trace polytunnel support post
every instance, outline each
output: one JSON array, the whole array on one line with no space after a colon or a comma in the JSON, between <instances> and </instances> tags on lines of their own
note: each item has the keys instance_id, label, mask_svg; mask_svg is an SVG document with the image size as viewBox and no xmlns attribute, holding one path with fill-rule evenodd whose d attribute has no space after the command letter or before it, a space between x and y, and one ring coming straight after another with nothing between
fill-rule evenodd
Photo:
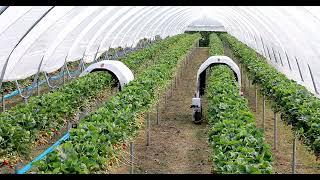
<instances>
[{"instance_id":1,"label":"polytunnel support post","mask_svg":"<svg viewBox=\"0 0 320 180\"><path fill-rule=\"evenodd\" d=\"M63 67L63 74L62 72L63 76L63 85L65 85L65 72L67 64L67 61L68 53L65 58L64 64Z\"/></svg>"},{"instance_id":2,"label":"polytunnel support post","mask_svg":"<svg viewBox=\"0 0 320 180\"><path fill-rule=\"evenodd\" d=\"M257 84L255 84L255 112L259 111L258 110L258 104L257 106L258 102L258 93Z\"/></svg>"},{"instance_id":3,"label":"polytunnel support post","mask_svg":"<svg viewBox=\"0 0 320 180\"><path fill-rule=\"evenodd\" d=\"M292 174L295 174L296 170L296 145L297 135L295 131L294 133L293 141L292 150L292 166L291 164L292 168Z\"/></svg>"},{"instance_id":4,"label":"polytunnel support post","mask_svg":"<svg viewBox=\"0 0 320 180\"><path fill-rule=\"evenodd\" d=\"M118 60L119 59L118 52L117 48L116 47L114 52L115 54L115 59Z\"/></svg>"},{"instance_id":5,"label":"polytunnel support post","mask_svg":"<svg viewBox=\"0 0 320 180\"><path fill-rule=\"evenodd\" d=\"M277 143L278 139L277 126L277 114L278 113L274 112L274 149L277 150Z\"/></svg>"},{"instance_id":6,"label":"polytunnel support post","mask_svg":"<svg viewBox=\"0 0 320 180\"><path fill-rule=\"evenodd\" d=\"M267 48L268 56L271 63L272 58L271 60L270 50L269 52L269 48L270 47L266 46Z\"/></svg>"},{"instance_id":7,"label":"polytunnel support post","mask_svg":"<svg viewBox=\"0 0 320 180\"><path fill-rule=\"evenodd\" d=\"M39 75L41 71L42 63L43 63L44 55L43 55L38 67L37 73L36 73L35 77L37 88L36 86L37 94L38 95L40 95L39 82L40 75L39 77Z\"/></svg>"},{"instance_id":8,"label":"polytunnel support post","mask_svg":"<svg viewBox=\"0 0 320 180\"><path fill-rule=\"evenodd\" d=\"M159 109L159 101L157 104L157 125L159 125L160 118Z\"/></svg>"},{"instance_id":9,"label":"polytunnel support post","mask_svg":"<svg viewBox=\"0 0 320 180\"><path fill-rule=\"evenodd\" d=\"M263 103L262 112L263 110L262 117L262 127L264 131L265 129L265 108L266 104L265 101L266 103L265 96L264 94L263 96Z\"/></svg>"},{"instance_id":10,"label":"polytunnel support post","mask_svg":"<svg viewBox=\"0 0 320 180\"><path fill-rule=\"evenodd\" d=\"M76 74L75 76L72 76L70 72L67 64L66 63L66 68L67 74L70 80L71 79L76 78ZM79 71L79 70L78 69L78 71Z\"/></svg>"},{"instance_id":11,"label":"polytunnel support post","mask_svg":"<svg viewBox=\"0 0 320 180\"><path fill-rule=\"evenodd\" d=\"M147 141L146 146L149 146L150 144L150 115L151 114L147 113Z\"/></svg>"},{"instance_id":12,"label":"polytunnel support post","mask_svg":"<svg viewBox=\"0 0 320 180\"><path fill-rule=\"evenodd\" d=\"M111 45L109 45L108 50L106 52L106 56L107 56L106 60L109 60L109 57L111 59L109 56L109 52Z\"/></svg>"},{"instance_id":13,"label":"polytunnel support post","mask_svg":"<svg viewBox=\"0 0 320 180\"><path fill-rule=\"evenodd\" d=\"M280 59L280 61L283 67L284 67L283 61L282 60L281 55L279 51L277 51Z\"/></svg>"},{"instance_id":14,"label":"polytunnel support post","mask_svg":"<svg viewBox=\"0 0 320 180\"><path fill-rule=\"evenodd\" d=\"M100 43L96 51L93 62L98 62L97 59L97 55L100 47Z\"/></svg>"},{"instance_id":15,"label":"polytunnel support post","mask_svg":"<svg viewBox=\"0 0 320 180\"><path fill-rule=\"evenodd\" d=\"M273 47L271 47L276 64L277 62L278 64L278 61Z\"/></svg>"},{"instance_id":16,"label":"polytunnel support post","mask_svg":"<svg viewBox=\"0 0 320 180\"><path fill-rule=\"evenodd\" d=\"M59 86L55 86L50 84L50 79L49 81L50 77L48 77L47 72L44 72L46 82L49 88L53 89L58 87Z\"/></svg>"},{"instance_id":17,"label":"polytunnel support post","mask_svg":"<svg viewBox=\"0 0 320 180\"><path fill-rule=\"evenodd\" d=\"M83 72L85 68L84 63L84 59L86 51L87 50L85 50L79 64L79 67L78 68L80 72Z\"/></svg>"},{"instance_id":18,"label":"polytunnel support post","mask_svg":"<svg viewBox=\"0 0 320 180\"><path fill-rule=\"evenodd\" d=\"M133 163L134 159L134 145L132 141L130 143L130 163L131 161L130 173L133 174L134 172L134 163L133 165L134 161Z\"/></svg>"},{"instance_id":19,"label":"polytunnel support post","mask_svg":"<svg viewBox=\"0 0 320 180\"><path fill-rule=\"evenodd\" d=\"M127 44L125 44L124 49L124 54L126 57L127 53Z\"/></svg>"},{"instance_id":20,"label":"polytunnel support post","mask_svg":"<svg viewBox=\"0 0 320 180\"><path fill-rule=\"evenodd\" d=\"M173 93L173 81L171 79L171 83L170 94L170 99L172 97Z\"/></svg>"},{"instance_id":21,"label":"polytunnel support post","mask_svg":"<svg viewBox=\"0 0 320 180\"><path fill-rule=\"evenodd\" d=\"M287 61L288 63L289 68L292 72L292 70L289 58L287 54L287 52L285 52Z\"/></svg>"},{"instance_id":22,"label":"polytunnel support post","mask_svg":"<svg viewBox=\"0 0 320 180\"><path fill-rule=\"evenodd\" d=\"M165 86L165 103L164 107L166 110L167 98L167 88Z\"/></svg>"},{"instance_id":23,"label":"polytunnel support post","mask_svg":"<svg viewBox=\"0 0 320 180\"><path fill-rule=\"evenodd\" d=\"M313 84L314 88L316 93L319 94L319 92L318 91L315 83L313 74L310 66L309 67L309 63L308 65L307 63L310 74Z\"/></svg>"},{"instance_id":24,"label":"polytunnel support post","mask_svg":"<svg viewBox=\"0 0 320 180\"><path fill-rule=\"evenodd\" d=\"M265 47L262 37L260 35L261 42L263 46L264 56L267 57L267 53Z\"/></svg>"},{"instance_id":25,"label":"polytunnel support post","mask_svg":"<svg viewBox=\"0 0 320 180\"><path fill-rule=\"evenodd\" d=\"M4 113L5 110L5 102L4 95L4 91L1 92L2 98L2 109Z\"/></svg>"},{"instance_id":26,"label":"polytunnel support post","mask_svg":"<svg viewBox=\"0 0 320 180\"><path fill-rule=\"evenodd\" d=\"M30 92L28 96L28 92L26 96L23 96L22 94L22 90L21 92L20 86L17 80L15 80L15 83L18 90L19 94L23 99L26 104L28 102L28 98L32 95L31 94Z\"/></svg>"},{"instance_id":27,"label":"polytunnel support post","mask_svg":"<svg viewBox=\"0 0 320 180\"><path fill-rule=\"evenodd\" d=\"M297 58L295 55L295 58L297 65L300 76L300 77L302 81L303 83L304 81L301 71L299 63Z\"/></svg>"},{"instance_id":28,"label":"polytunnel support post","mask_svg":"<svg viewBox=\"0 0 320 180\"><path fill-rule=\"evenodd\" d=\"M257 50L261 51L261 49L259 49L259 45L255 36L253 35L255 41L256 47ZM257 51L256 54L257 56Z\"/></svg>"}]
</instances>

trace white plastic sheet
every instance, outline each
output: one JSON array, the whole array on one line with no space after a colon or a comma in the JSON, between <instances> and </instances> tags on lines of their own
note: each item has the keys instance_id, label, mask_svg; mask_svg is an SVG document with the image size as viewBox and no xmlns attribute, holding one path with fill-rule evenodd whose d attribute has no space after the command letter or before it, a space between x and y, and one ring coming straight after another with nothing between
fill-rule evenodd
<instances>
[{"instance_id":1,"label":"white plastic sheet","mask_svg":"<svg viewBox=\"0 0 320 180\"><path fill-rule=\"evenodd\" d=\"M320 92L320 64L319 60L320 37L318 33L320 29L320 7L292 7L280 6L258 7L252 6L240 7L208 6L204 7L172 6L141 6L137 7L129 6L59 6L55 7L47 6L0 6L0 68L5 70L3 81L8 81L26 78L36 73L39 67L41 71L52 72L62 67L65 61L69 62L84 58L84 62L91 63L98 51L97 58L110 47L127 46L134 46L142 38L152 38L157 35L164 37L181 33L193 22L198 19L198 22L206 23L200 19L205 16L222 23L228 32L269 59L271 64L289 77L306 86L310 91L315 92L315 87ZM314 84L311 78L310 68L314 78ZM9 58L7 67L3 66ZM300 76L297 61L301 71ZM268 46L271 60L267 51Z\"/></svg>"}]
</instances>

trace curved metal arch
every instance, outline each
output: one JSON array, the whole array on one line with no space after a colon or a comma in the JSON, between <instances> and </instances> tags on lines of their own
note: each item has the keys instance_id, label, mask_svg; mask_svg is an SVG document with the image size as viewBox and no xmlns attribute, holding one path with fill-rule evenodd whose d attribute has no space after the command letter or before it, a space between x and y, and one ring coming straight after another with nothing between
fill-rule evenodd
<instances>
[{"instance_id":1,"label":"curved metal arch","mask_svg":"<svg viewBox=\"0 0 320 180\"><path fill-rule=\"evenodd\" d=\"M66 15L66 14L74 9L74 7L70 6L72 7L54 7L44 17L40 19L36 26L35 25L17 47L10 58L10 63L8 66L8 74L13 74L12 71L14 71L21 59L25 54L40 37L57 22ZM36 68L34 69L28 69L29 71L28 75L32 74L36 74ZM23 77L18 77L18 79L25 78ZM34 66L37 67L37 65ZM25 70L24 73L26 73ZM15 79L10 79L13 80Z\"/></svg>"},{"instance_id":2,"label":"curved metal arch","mask_svg":"<svg viewBox=\"0 0 320 180\"><path fill-rule=\"evenodd\" d=\"M181 32L180 28L181 29L183 29L188 25L190 24L187 22L191 22L195 19L196 19L193 15L193 13L192 15L188 9L187 11L183 13L185 14L180 15L176 15L178 16L172 21L172 24L167 26L168 32L172 33L170 34L175 34L177 32Z\"/></svg>"},{"instance_id":3,"label":"curved metal arch","mask_svg":"<svg viewBox=\"0 0 320 180\"><path fill-rule=\"evenodd\" d=\"M144 13L141 17L136 19L135 21L125 32L122 39L121 38L120 44L121 44L125 41L127 43L131 44L132 47L134 45L130 38L132 36L129 36L137 27L141 21L151 13L155 7L151 7L151 9L148 9L147 12ZM128 35L129 37L129 39L126 38Z\"/></svg>"},{"instance_id":4,"label":"curved metal arch","mask_svg":"<svg viewBox=\"0 0 320 180\"><path fill-rule=\"evenodd\" d=\"M176 13L181 11L181 7L177 7L175 11L165 14L167 15L162 19L161 20L158 24L157 23L155 28L154 26L154 28L151 32L151 34L158 35L162 36L161 35L161 33L162 33L160 29L162 28L160 27L163 27L165 23L166 22L171 18L173 14L177 14Z\"/></svg>"},{"instance_id":5,"label":"curved metal arch","mask_svg":"<svg viewBox=\"0 0 320 180\"><path fill-rule=\"evenodd\" d=\"M159 16L154 18L152 22L153 22L149 28L147 30L145 34L145 36L149 37L153 37L157 35L152 33L155 28L155 26L156 26L169 14L175 11L176 9L176 7L169 7L166 12L162 14Z\"/></svg>"},{"instance_id":6,"label":"curved metal arch","mask_svg":"<svg viewBox=\"0 0 320 180\"><path fill-rule=\"evenodd\" d=\"M6 9L10 6L0 6L0 16Z\"/></svg>"},{"instance_id":7,"label":"curved metal arch","mask_svg":"<svg viewBox=\"0 0 320 180\"><path fill-rule=\"evenodd\" d=\"M78 29L81 24L87 21L88 21L88 17L90 17L102 9L98 7L88 7L83 11L85 12L81 12L72 19L70 20L69 25L62 29L57 35L55 39L47 49L44 55L44 59L45 63L43 67L43 71L45 71L49 73L54 71L59 68L63 66L65 60L59 61L55 61L55 67L53 66L46 67L47 63L51 63L52 60L50 59L54 54L56 50L68 37L72 36L72 33ZM68 59L68 54L66 54L66 58L64 59Z\"/></svg>"},{"instance_id":8,"label":"curved metal arch","mask_svg":"<svg viewBox=\"0 0 320 180\"><path fill-rule=\"evenodd\" d=\"M192 22L194 18L193 18L194 16L190 14L188 14L183 17L176 20L179 21L174 23L173 23L171 27L169 27L169 32L172 34L177 34L185 31L182 31Z\"/></svg>"},{"instance_id":9,"label":"curved metal arch","mask_svg":"<svg viewBox=\"0 0 320 180\"><path fill-rule=\"evenodd\" d=\"M95 59L91 58L91 54L93 54L99 51L101 44L102 39L101 38L105 37L105 34L109 32L109 28L111 27L111 28L115 27L112 25L115 24L133 8L134 7L121 7L121 9L113 14L111 18L105 17L108 18L104 21L102 26L98 28L98 30L93 29L93 33L86 44L85 47L83 54L83 58L82 59L85 63L89 63L93 61ZM99 44L97 48L93 51L95 52L90 52L92 46L96 45Z\"/></svg>"},{"instance_id":10,"label":"curved metal arch","mask_svg":"<svg viewBox=\"0 0 320 180\"><path fill-rule=\"evenodd\" d=\"M90 32L87 38L87 42L83 43L84 44L82 62L84 63L88 63L92 62L90 58L90 54L87 53L88 49L95 43L95 41L101 42L101 37L105 36L103 34L107 33L109 27L113 25L112 24L116 23L119 18L123 15L130 11L130 7L124 7L126 8L121 7L118 11L113 12L113 14L109 17L104 17L100 23L103 23L103 25L99 27L99 22L95 24L91 30L90 29L91 35ZM93 53L97 53L100 46L101 45L99 45L95 52ZM88 54L87 56L86 58L86 54Z\"/></svg>"},{"instance_id":11,"label":"curved metal arch","mask_svg":"<svg viewBox=\"0 0 320 180\"><path fill-rule=\"evenodd\" d=\"M90 52L92 55L96 52L100 52L99 51L102 47L106 47L104 45L107 40L109 39L111 34L120 26L122 22L126 21L131 16L141 9L141 7L131 7L133 8L128 8L125 12L116 18L114 19L115 23L108 21L110 22L108 25L108 26L104 26L104 28L101 28L101 33L96 33L93 37L88 44L86 48L87 60L86 62L92 62L94 58L94 56L91 61L90 58L91 57ZM97 49L93 48L94 45L98 45L98 47ZM109 29L109 24L112 24L112 27ZM89 51L92 49L93 49L93 51ZM102 40L101 38L102 36Z\"/></svg>"},{"instance_id":12,"label":"curved metal arch","mask_svg":"<svg viewBox=\"0 0 320 180\"><path fill-rule=\"evenodd\" d=\"M18 20L31 10L32 10L32 7L24 6L20 7L8 7L5 12L1 12L4 14L1 14L0 19L1 24L0 25L0 34L1 34L6 30ZM18 8L20 9L15 9Z\"/></svg>"},{"instance_id":13,"label":"curved metal arch","mask_svg":"<svg viewBox=\"0 0 320 180\"><path fill-rule=\"evenodd\" d=\"M111 34L124 22L133 15L141 9L135 8L131 8L124 12L124 14L115 19L114 18L115 23L111 23L112 25L112 26L109 30L109 26L107 26L101 31L99 31L103 33L96 33L95 35L88 44L86 50L87 58L86 62L88 63L93 61L95 57L93 56L92 55L100 53L99 50L103 47L104 39L107 40L109 40ZM96 48L93 47L97 45L99 46Z\"/></svg>"},{"instance_id":14,"label":"curved metal arch","mask_svg":"<svg viewBox=\"0 0 320 180\"><path fill-rule=\"evenodd\" d=\"M171 27L169 24L168 27L169 27L168 30L168 35L174 35L178 33L183 32L182 29L183 29L188 26L189 23L193 21L193 18L191 17L195 17L191 14L185 14L187 15L183 15L181 18L177 18L173 21Z\"/></svg>"},{"instance_id":15,"label":"curved metal arch","mask_svg":"<svg viewBox=\"0 0 320 180\"><path fill-rule=\"evenodd\" d=\"M145 37L143 34L145 32L147 32L145 31L150 28L147 27L150 27L150 23L152 23L152 21L156 18L158 18L161 13L164 13L162 12L167 10L164 8L162 8L160 9L153 14L153 17L151 17L145 20L141 27L141 30L135 34L134 39L140 39ZM146 38L150 38L148 37L146 37Z\"/></svg>"},{"instance_id":16,"label":"curved metal arch","mask_svg":"<svg viewBox=\"0 0 320 180\"><path fill-rule=\"evenodd\" d=\"M146 7L143 7L143 9L139 11L139 12L135 14L130 18L129 18L128 22L123 22L123 25L120 26L120 30L118 31L114 37L115 37L111 43L110 47L117 46L121 46L122 44L122 42L124 35L123 35L128 27L132 26L136 20L140 18L141 14L142 15L149 11L147 10L150 8ZM119 41L118 43L116 42Z\"/></svg>"},{"instance_id":17,"label":"curved metal arch","mask_svg":"<svg viewBox=\"0 0 320 180\"><path fill-rule=\"evenodd\" d=\"M250 16L251 19L253 19L253 23L259 27L261 34L262 38L264 36L276 41L282 46L281 40L277 37L275 35L274 28L273 30L272 26L277 25L272 22L271 22L269 18L265 17L263 13L261 14L257 13L259 14L255 15L256 13L253 14L252 10L250 9L243 9L242 11L247 13L247 16ZM256 11L259 11L259 9L256 9Z\"/></svg>"},{"instance_id":18,"label":"curved metal arch","mask_svg":"<svg viewBox=\"0 0 320 180\"><path fill-rule=\"evenodd\" d=\"M183 9L178 12L175 12L177 13L171 15L166 21L166 22L163 23L166 25L163 25L159 26L159 30L161 35L163 36L161 37L166 37L168 35L167 30L167 29L170 25L175 19L178 15L180 18L180 15L185 13L186 9Z\"/></svg>"},{"instance_id":19,"label":"curved metal arch","mask_svg":"<svg viewBox=\"0 0 320 180\"><path fill-rule=\"evenodd\" d=\"M7 73L7 65L9 65L12 58L11 56L15 51L16 49L21 43L29 33L40 21L52 8L51 6L48 7L40 7L35 8L29 7L16 7L22 11L20 12L16 12L17 9L14 7L10 7L0 16L1 24L0 22L1 45L0 43L1 51L1 57L0 61L2 68L3 78L0 78L5 81L9 81ZM13 37L8 38L6 33L10 33L10 31L14 31L17 35ZM24 28L18 28L19 24L16 23L26 20ZM33 18L27 18L32 15L33 15ZM13 77L13 80L20 78ZM10 18L13 14L15 18ZM38 13L36 17L34 13Z\"/></svg>"},{"instance_id":20,"label":"curved metal arch","mask_svg":"<svg viewBox=\"0 0 320 180\"><path fill-rule=\"evenodd\" d=\"M229 9L224 11L223 13L229 13L229 15L224 18L228 19L231 23L232 21L232 26L235 26L239 28L241 33L241 38L245 43L249 45L248 39L250 30L250 23L246 20L247 19L241 16L235 9L231 8ZM233 17L232 19L228 17Z\"/></svg>"},{"instance_id":21,"label":"curved metal arch","mask_svg":"<svg viewBox=\"0 0 320 180\"><path fill-rule=\"evenodd\" d=\"M133 45L131 46L136 46L137 42L141 39L135 39L136 35L140 30L140 25L144 23L145 19L150 19L148 18L153 17L153 12L157 9L161 9L161 7L152 7L152 10L149 11L144 14L146 15L142 18L138 19L136 23L131 27L130 28L126 33L124 38L125 40L125 37L129 37L126 41L131 44Z\"/></svg>"},{"instance_id":22,"label":"curved metal arch","mask_svg":"<svg viewBox=\"0 0 320 180\"><path fill-rule=\"evenodd\" d=\"M242 30L240 31L243 36L244 34L244 39L246 44L251 47L254 47L254 41L250 35L253 33L256 34L255 31L256 31L255 27L252 22L252 19L242 15L242 11L241 10L237 11L235 9L231 9L234 16L236 17L235 24L237 24L237 26L241 26L244 30ZM257 31L259 32L258 29Z\"/></svg>"},{"instance_id":23,"label":"curved metal arch","mask_svg":"<svg viewBox=\"0 0 320 180\"><path fill-rule=\"evenodd\" d=\"M68 51L68 57L67 61L69 62L73 60L71 59L78 59L82 57L84 53L81 49L80 52L81 56L77 55L79 53L76 53L78 47L82 44L82 48L87 45L87 41L86 43L83 43L84 40L82 39L89 39L94 35L93 32L97 32L99 30L93 27L95 27L99 23L104 21L102 20L107 18L107 17L111 18L114 16L113 12L118 10L122 8L120 7L108 7L110 8L106 8L94 18L89 23L80 33L74 41ZM72 54L74 53L75 55Z\"/></svg>"},{"instance_id":24,"label":"curved metal arch","mask_svg":"<svg viewBox=\"0 0 320 180\"><path fill-rule=\"evenodd\" d=\"M101 37L103 38L100 42L99 46L102 52L103 51L107 51L110 46L109 47L105 46L104 45L107 40L108 40L110 32L111 31L107 30L106 31ZM116 30L116 28L113 28L113 30ZM145 16L146 16L146 14L142 15ZM119 24L116 25L119 26ZM125 18L124 20L126 20Z\"/></svg>"},{"instance_id":25,"label":"curved metal arch","mask_svg":"<svg viewBox=\"0 0 320 180\"><path fill-rule=\"evenodd\" d=\"M186 14L188 13L189 9L190 8L183 8L183 9L170 17L166 24L166 26L163 26L162 31L161 29L162 34L164 34L168 35L168 29L173 22L177 19L182 17Z\"/></svg>"},{"instance_id":26,"label":"curved metal arch","mask_svg":"<svg viewBox=\"0 0 320 180\"><path fill-rule=\"evenodd\" d=\"M89 29L90 26L91 28L92 23L97 21L104 13L108 13L110 11L105 9L107 8L100 8L102 9L98 9L93 13L89 15L70 32L55 48L52 57L51 55L51 59L54 58L53 61L58 58L60 58L56 56L59 55L61 59L65 59L66 62L74 61L79 59L73 58L69 56L70 51L77 45L86 34Z\"/></svg>"},{"instance_id":27,"label":"curved metal arch","mask_svg":"<svg viewBox=\"0 0 320 180\"><path fill-rule=\"evenodd\" d=\"M317 91L315 88L314 83L319 84L319 81L315 80L311 76L309 67L309 63L316 67L320 65L319 64L317 60L314 59L318 59L319 55L316 49L312 46L311 42L314 42L316 37L311 39L310 38L309 34L310 30L307 29L303 22L297 20L298 16L297 18L300 8L294 8L295 12L295 14L286 9L282 9L284 10L279 12L287 16L288 17L288 21L286 21L288 27L295 27L291 29L293 30L288 31L288 36L292 36L297 35L298 38L300 34L303 34L303 39L298 39L298 43L288 44L292 46L291 47L290 49L298 49L303 46L303 51L295 51L295 57L296 57L301 61L299 62L301 71L303 78L303 82L299 83L303 85L309 87L310 91L317 93ZM290 78L293 78L297 81L302 80L297 76L296 76ZM291 38L287 40L283 40L289 42L290 42ZM298 75L297 71L295 74ZM303 61L300 60L302 59ZM284 73L287 74L289 73Z\"/></svg>"}]
</instances>

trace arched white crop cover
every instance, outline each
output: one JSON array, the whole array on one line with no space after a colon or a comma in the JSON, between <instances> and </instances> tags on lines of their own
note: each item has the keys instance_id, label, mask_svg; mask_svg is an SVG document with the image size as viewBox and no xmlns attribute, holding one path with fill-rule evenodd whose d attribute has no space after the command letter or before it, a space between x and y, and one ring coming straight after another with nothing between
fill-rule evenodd
<instances>
[{"instance_id":1,"label":"arched white crop cover","mask_svg":"<svg viewBox=\"0 0 320 180\"><path fill-rule=\"evenodd\" d=\"M196 85L196 97L199 98L200 96L200 74L204 72L208 67L220 64L226 65L230 67L235 74L239 85L241 87L241 75L240 70L236 63L233 60L226 56L210 56L206 61L202 63L197 72ZM239 93L241 93L241 88L240 89L239 87Z\"/></svg>"},{"instance_id":2,"label":"arched white crop cover","mask_svg":"<svg viewBox=\"0 0 320 180\"><path fill-rule=\"evenodd\" d=\"M311 92L320 91L320 64L319 60L320 37L318 33L320 29L320 7L287 7L280 6L274 7L236 6L198 7L182 6L148 6L144 7L122 6L94 6L90 7L80 6L12 6L6 7L1 5L0 10L0 67L4 74L3 81L7 81L26 78L36 73L39 67L41 71L52 72L62 67L65 61L69 62L78 60L84 57L84 61L88 63L92 61L98 51L97 57L110 47L135 45L142 38L151 38L158 34L163 38L167 36L182 33L193 20L206 16L221 22L228 32L267 58L269 63L290 78L307 87Z\"/></svg>"},{"instance_id":3,"label":"arched white crop cover","mask_svg":"<svg viewBox=\"0 0 320 180\"><path fill-rule=\"evenodd\" d=\"M127 84L134 79L134 76L131 70L123 63L119 61L115 60L105 60L103 61L102 61L92 64L85 69L80 75L80 77L85 75L93 71L108 71L114 74L117 78L120 84L121 88L122 88Z\"/></svg>"}]
</instances>

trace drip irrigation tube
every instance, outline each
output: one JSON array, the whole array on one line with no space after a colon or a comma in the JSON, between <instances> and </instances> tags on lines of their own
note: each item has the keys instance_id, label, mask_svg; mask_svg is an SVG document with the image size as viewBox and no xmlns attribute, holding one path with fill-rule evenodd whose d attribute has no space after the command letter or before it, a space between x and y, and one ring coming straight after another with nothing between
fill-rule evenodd
<instances>
[{"instance_id":1,"label":"drip irrigation tube","mask_svg":"<svg viewBox=\"0 0 320 180\"><path fill-rule=\"evenodd\" d=\"M4 95L4 99L9 99L19 94L19 90L18 89L8 94ZM22 89L21 88L21 93L26 91L28 90L32 90L32 89L37 87L36 85L32 86L34 85L31 85L26 87ZM49 79L56 80L60 79L63 76L59 74L59 75L54 76L49 78ZM47 81L45 80L41 80L43 81L40 81L38 85L40 86L41 85ZM81 73L77 72L73 71L75 72L71 72L71 74L76 75ZM2 101L2 98L0 98L0 101Z\"/></svg>"},{"instance_id":2,"label":"drip irrigation tube","mask_svg":"<svg viewBox=\"0 0 320 180\"><path fill-rule=\"evenodd\" d=\"M70 133L69 132L67 133L61 138L51 146L47 149L41 154L38 156L32 161L25 166L23 168L16 171L16 174L24 174L32 168L32 164L37 161L41 160L43 158L48 154L50 153L58 146L63 142L69 138L70 137Z\"/></svg>"}]
</instances>

